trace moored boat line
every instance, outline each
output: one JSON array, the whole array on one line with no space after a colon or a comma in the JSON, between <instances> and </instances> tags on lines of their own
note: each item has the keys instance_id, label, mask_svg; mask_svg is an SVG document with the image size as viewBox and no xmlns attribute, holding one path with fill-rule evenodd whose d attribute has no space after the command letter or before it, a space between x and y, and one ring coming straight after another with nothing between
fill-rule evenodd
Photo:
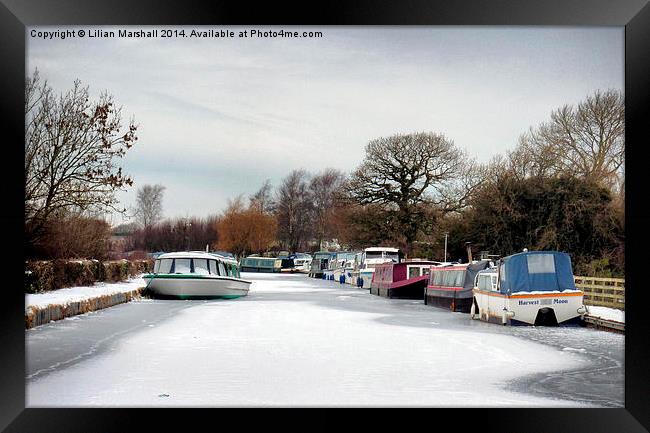
<instances>
[{"instance_id":1,"label":"moored boat line","mask_svg":"<svg viewBox=\"0 0 650 433\"><path fill-rule=\"evenodd\" d=\"M315 266L340 269L340 282L370 289L371 294L392 298L411 299L422 299L425 304L469 314L471 318L508 325L555 325L576 323L583 324L588 310L583 303L583 292L575 287L569 254L553 251L525 251L497 260L493 258L472 261L464 264L413 259L402 262L399 250L380 247L370 247L359 253L348 255L344 266L331 265L341 253L320 252L315 255L320 262ZM394 258L386 260L386 252L395 254ZM370 286L365 286L365 279L370 279ZM320 275L328 275L324 268ZM316 268L312 266L312 274Z\"/></svg>"}]
</instances>

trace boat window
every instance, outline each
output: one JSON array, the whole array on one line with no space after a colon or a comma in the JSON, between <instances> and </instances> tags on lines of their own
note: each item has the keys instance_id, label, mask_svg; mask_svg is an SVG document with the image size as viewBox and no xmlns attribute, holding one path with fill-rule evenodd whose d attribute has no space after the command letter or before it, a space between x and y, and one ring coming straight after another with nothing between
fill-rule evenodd
<instances>
[{"instance_id":1,"label":"boat window","mask_svg":"<svg viewBox=\"0 0 650 433\"><path fill-rule=\"evenodd\" d=\"M454 287L463 287L464 285L465 275L465 271L461 270L462 271L456 271Z\"/></svg>"},{"instance_id":2,"label":"boat window","mask_svg":"<svg viewBox=\"0 0 650 433\"><path fill-rule=\"evenodd\" d=\"M208 264L208 260L206 259L200 259L194 258L193 261L194 269L194 273L195 273L203 275L208 275L209 273Z\"/></svg>"},{"instance_id":3,"label":"boat window","mask_svg":"<svg viewBox=\"0 0 650 433\"><path fill-rule=\"evenodd\" d=\"M491 283L491 279L489 275L479 275L479 284L478 286L480 290L483 290L488 291L492 290Z\"/></svg>"},{"instance_id":4,"label":"boat window","mask_svg":"<svg viewBox=\"0 0 650 433\"><path fill-rule=\"evenodd\" d=\"M450 286L452 281L453 281L452 276L452 271L442 272L443 277L442 278L442 285L446 287Z\"/></svg>"},{"instance_id":5,"label":"boat window","mask_svg":"<svg viewBox=\"0 0 650 433\"><path fill-rule=\"evenodd\" d=\"M551 254L532 254L526 256L528 266L528 270L529 274L548 273L555 273L554 256Z\"/></svg>"},{"instance_id":6,"label":"boat window","mask_svg":"<svg viewBox=\"0 0 650 433\"><path fill-rule=\"evenodd\" d=\"M435 271L433 281L435 286L441 286L442 284L442 278L443 272L436 272Z\"/></svg>"},{"instance_id":7,"label":"boat window","mask_svg":"<svg viewBox=\"0 0 650 433\"><path fill-rule=\"evenodd\" d=\"M187 258L177 258L173 260L175 260L174 267L174 272L178 274L181 273L190 273L191 271L191 262L190 264L191 259Z\"/></svg>"},{"instance_id":8,"label":"boat window","mask_svg":"<svg viewBox=\"0 0 650 433\"><path fill-rule=\"evenodd\" d=\"M422 275L429 275L430 273L430 267L426 267L422 268Z\"/></svg>"},{"instance_id":9,"label":"boat window","mask_svg":"<svg viewBox=\"0 0 650 433\"><path fill-rule=\"evenodd\" d=\"M158 260L157 261L158 269L153 271L155 272L153 273L171 273L172 265L173 263L173 259L160 259Z\"/></svg>"},{"instance_id":10,"label":"boat window","mask_svg":"<svg viewBox=\"0 0 650 433\"><path fill-rule=\"evenodd\" d=\"M219 261L218 264L219 271L219 275L223 276L227 276L226 271L223 263Z\"/></svg>"},{"instance_id":11,"label":"boat window","mask_svg":"<svg viewBox=\"0 0 650 433\"><path fill-rule=\"evenodd\" d=\"M492 290L497 291L497 276L492 274L491 279Z\"/></svg>"},{"instance_id":12,"label":"boat window","mask_svg":"<svg viewBox=\"0 0 650 433\"><path fill-rule=\"evenodd\" d=\"M158 273L158 270L160 266L160 260L155 260L154 264L153 273Z\"/></svg>"},{"instance_id":13,"label":"boat window","mask_svg":"<svg viewBox=\"0 0 650 433\"><path fill-rule=\"evenodd\" d=\"M209 268L210 274L218 275L217 264L216 260L209 260Z\"/></svg>"},{"instance_id":14,"label":"boat window","mask_svg":"<svg viewBox=\"0 0 650 433\"><path fill-rule=\"evenodd\" d=\"M408 272L408 278L411 279L409 278L419 277L420 275L420 268L418 267L412 266L414 267L409 267Z\"/></svg>"},{"instance_id":15,"label":"boat window","mask_svg":"<svg viewBox=\"0 0 650 433\"><path fill-rule=\"evenodd\" d=\"M399 257L398 253L390 252L386 252L384 256L384 257L393 261L394 262L399 263Z\"/></svg>"}]
</instances>

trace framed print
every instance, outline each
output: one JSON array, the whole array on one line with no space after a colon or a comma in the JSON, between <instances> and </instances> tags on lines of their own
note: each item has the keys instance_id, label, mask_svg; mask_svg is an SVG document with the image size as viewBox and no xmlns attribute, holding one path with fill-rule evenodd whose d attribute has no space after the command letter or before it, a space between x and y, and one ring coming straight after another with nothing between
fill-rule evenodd
<instances>
[{"instance_id":1,"label":"framed print","mask_svg":"<svg viewBox=\"0 0 650 433\"><path fill-rule=\"evenodd\" d=\"M347 412L361 425L387 419L401 426L405 416L421 425L451 419L455 429L542 432L648 432L648 298L644 283L647 234L644 127L648 123L650 11L647 1L574 0L566 2L329 2L306 9L273 4L124 2L0 1L5 169L3 219L8 234L4 262L11 280L4 292L1 426L8 431L126 431L137 417L148 431L237 417L239 409L375 409ZM293 413L266 410L270 423L288 422ZM342 421L316 411L303 411L333 427ZM418 410L410 413L384 411L393 408Z\"/></svg>"}]
</instances>

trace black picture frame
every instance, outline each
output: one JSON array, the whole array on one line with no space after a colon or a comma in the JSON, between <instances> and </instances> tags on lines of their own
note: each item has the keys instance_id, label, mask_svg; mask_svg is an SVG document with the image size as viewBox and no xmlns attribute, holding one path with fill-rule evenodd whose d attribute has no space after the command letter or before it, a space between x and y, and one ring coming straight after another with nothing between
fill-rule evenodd
<instances>
[{"instance_id":1,"label":"black picture frame","mask_svg":"<svg viewBox=\"0 0 650 433\"><path fill-rule=\"evenodd\" d=\"M26 25L238 25L242 24L305 25L491 25L524 26L625 26L626 181L626 278L625 409L459 409L430 408L407 414L385 411L355 411L354 417L359 426L398 426L403 429L421 421L423 428L441 428L468 431L536 432L647 432L650 428L650 359L648 355L648 290L644 273L645 247L649 244L650 211L644 210L647 194L645 170L647 149L644 133L650 123L650 68L648 61L650 46L650 7L647 0L557 0L541 2L533 0L387 1L373 1L306 3L291 6L270 2L254 5L245 2L223 1L201 2L195 0L171 3L150 1L0 0L0 54L2 59L0 113L4 126L1 135L3 144L2 197L0 216L6 240L3 264L9 279L3 291L0 333L1 364L0 373L0 427L9 432L70 432L190 429L197 421L206 422L210 429L222 428L223 417L229 417L246 426L251 418L242 413L222 413L217 409L47 409L25 408L25 348L22 237L24 223L20 161L24 160L18 144L23 140ZM266 411L256 418L267 426L340 427L343 417L309 411L305 425L284 410Z\"/></svg>"}]
</instances>

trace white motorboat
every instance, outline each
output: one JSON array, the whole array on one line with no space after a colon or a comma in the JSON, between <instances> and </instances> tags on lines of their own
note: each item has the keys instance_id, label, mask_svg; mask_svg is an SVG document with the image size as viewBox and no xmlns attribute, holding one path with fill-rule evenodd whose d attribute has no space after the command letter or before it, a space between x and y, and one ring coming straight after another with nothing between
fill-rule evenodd
<instances>
[{"instance_id":1,"label":"white motorboat","mask_svg":"<svg viewBox=\"0 0 650 433\"><path fill-rule=\"evenodd\" d=\"M554 251L528 251L503 258L497 267L480 272L476 276L470 313L472 318L509 325L548 325L555 326L559 324L581 323L587 310L583 302L583 292L575 287L570 256L566 253Z\"/></svg>"},{"instance_id":2,"label":"white motorboat","mask_svg":"<svg viewBox=\"0 0 650 433\"><path fill-rule=\"evenodd\" d=\"M368 247L370 248L365 248L362 257L361 266L359 270L359 275L357 279L357 285L360 287L370 289L375 266L380 264L389 263L400 263L402 255L398 248L384 247Z\"/></svg>"},{"instance_id":3,"label":"white motorboat","mask_svg":"<svg viewBox=\"0 0 650 433\"><path fill-rule=\"evenodd\" d=\"M237 261L233 258L218 254L203 252L174 252L160 255L155 262L153 272L143 276L147 284L147 288L155 295L185 298L204 298L208 297L227 298L235 298L247 295L252 282L241 278Z\"/></svg>"}]
</instances>

